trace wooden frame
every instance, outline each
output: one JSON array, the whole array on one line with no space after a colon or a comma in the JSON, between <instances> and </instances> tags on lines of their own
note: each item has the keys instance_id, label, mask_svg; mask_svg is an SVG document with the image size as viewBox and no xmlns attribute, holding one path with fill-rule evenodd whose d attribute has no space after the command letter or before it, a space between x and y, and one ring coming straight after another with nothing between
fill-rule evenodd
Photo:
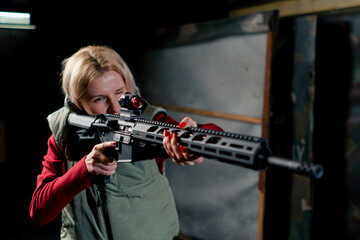
<instances>
[{"instance_id":1,"label":"wooden frame","mask_svg":"<svg viewBox=\"0 0 360 240\"><path fill-rule=\"evenodd\" d=\"M209 111L204 110L185 107L181 107L172 105L168 105L159 103L154 103L154 105L156 105L168 110L181 112L200 115L205 116L219 118L229 120L239 121L244 122L256 124L263 124L263 119L254 117L241 115L225 113Z\"/></svg>"},{"instance_id":2,"label":"wooden frame","mask_svg":"<svg viewBox=\"0 0 360 240\"><path fill-rule=\"evenodd\" d=\"M284 1L278 1L260 5L238 9L235 9L229 12L230 17L247 15L257 13L262 11L279 10L279 16L282 17L300 15L331 11L342 9L352 8L356 7L360 7L360 0L286 0Z\"/></svg>"},{"instance_id":3,"label":"wooden frame","mask_svg":"<svg viewBox=\"0 0 360 240\"><path fill-rule=\"evenodd\" d=\"M271 75L271 67L272 51L273 33L268 31L267 38L267 47L266 64L265 77L264 100L263 114L262 127L262 137L267 138L269 137L269 133L270 109L270 97ZM258 221L257 240L262 240L263 238L264 219L265 207L265 192L266 172L262 170L259 174L259 202L258 217Z\"/></svg>"}]
</instances>

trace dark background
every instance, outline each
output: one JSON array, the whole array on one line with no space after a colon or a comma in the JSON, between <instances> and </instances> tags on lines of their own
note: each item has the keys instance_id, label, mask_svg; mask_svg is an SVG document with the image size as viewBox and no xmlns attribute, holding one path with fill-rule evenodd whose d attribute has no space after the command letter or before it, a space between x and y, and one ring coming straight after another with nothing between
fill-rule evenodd
<instances>
[{"instance_id":1,"label":"dark background","mask_svg":"<svg viewBox=\"0 0 360 240\"><path fill-rule=\"evenodd\" d=\"M6 148L6 161L0 164L0 239L59 239L59 219L45 227L37 227L30 219L28 209L33 191L35 187L37 174L41 171L41 161L47 150L46 141L51 134L46 121L47 115L62 106L63 98L59 82L62 60L70 55L83 46L92 45L108 45L116 50L132 68L138 59L140 52L149 46L153 30L159 27L177 25L185 23L223 18L227 16L226 5L220 1L133 1L115 1L111 0L93 1L79 1L67 0L61 1L1 0L0 5L0 11L26 12L31 13L31 24L36 25L36 30L0 29L0 77L1 81L0 94L0 121L5 122Z\"/></svg>"},{"instance_id":2,"label":"dark background","mask_svg":"<svg viewBox=\"0 0 360 240\"><path fill-rule=\"evenodd\" d=\"M25 0L0 0L0 11L28 12L32 14L31 24L36 25L36 30L0 29L0 122L5 124L6 161L0 163L0 239L59 239L59 219L43 227L36 226L29 217L28 209L33 191L35 187L37 174L41 171L41 161L47 150L46 141L51 134L46 121L47 115L62 106L63 98L59 84L62 60L83 46L90 45L110 45L122 56L133 70L143 51L152 45L152 37L156 28L226 18L231 4L224 0L205 1L197 0L174 1L118 0L86 1L62 0L45 1ZM357 196L359 184L354 180L358 175L354 174L352 179L347 179L346 142L345 137L349 135L358 146L351 156L353 162L357 163L360 155L360 138L357 134L360 120L354 121L351 126L346 126L350 108L356 109L359 104L359 85L352 75L355 69L360 68L360 64L354 66L354 58L360 56L359 46L350 41L349 33L360 27L359 16L347 18L320 16L318 21L315 77L316 93L314 111L314 161L324 164L326 172L324 178L314 184L314 209L311 235L316 239L346 239L348 228L353 228L354 240L358 234L360 220L354 217L348 224L348 181L353 181L352 194ZM278 34L274 38L271 108L278 119L271 119L270 127L272 146L276 155L287 157L291 157L292 126L292 105L290 97L292 72L294 53L294 18L284 18L280 21ZM268 172L265 211L264 239L288 239L289 225L291 178L287 172L274 170ZM356 38L360 39L360 33L355 32ZM353 118L360 119L353 111ZM350 94L351 88L357 90Z\"/></svg>"}]
</instances>

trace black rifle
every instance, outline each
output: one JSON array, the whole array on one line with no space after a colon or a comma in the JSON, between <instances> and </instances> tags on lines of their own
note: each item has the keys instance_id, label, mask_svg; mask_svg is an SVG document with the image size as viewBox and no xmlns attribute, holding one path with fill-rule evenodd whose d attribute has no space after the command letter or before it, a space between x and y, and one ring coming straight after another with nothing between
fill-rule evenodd
<instances>
[{"instance_id":1,"label":"black rifle","mask_svg":"<svg viewBox=\"0 0 360 240\"><path fill-rule=\"evenodd\" d=\"M157 157L168 157L162 143L164 130L170 131L177 134L179 144L188 148L194 155L242 166L256 170L264 170L271 166L286 168L302 175L308 175L318 179L322 177L323 173L323 169L322 165L296 161L272 156L265 138L251 136L235 133L218 131L192 127L181 129L176 125L155 121L142 119L141 114L147 105L146 101L138 96L126 93L119 100L121 107L121 115L103 114L93 116L71 113L68 119L69 125L74 127L80 141L99 140L102 142L109 141L116 141L115 150L105 154L119 162L131 162L150 159ZM105 181L109 181L108 177Z\"/></svg>"}]
</instances>

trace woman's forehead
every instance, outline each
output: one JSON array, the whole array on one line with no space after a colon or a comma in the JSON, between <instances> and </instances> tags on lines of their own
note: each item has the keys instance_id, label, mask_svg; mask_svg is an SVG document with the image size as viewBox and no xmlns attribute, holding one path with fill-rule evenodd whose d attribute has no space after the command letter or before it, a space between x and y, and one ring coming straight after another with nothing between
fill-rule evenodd
<instances>
[{"instance_id":1,"label":"woman's forehead","mask_svg":"<svg viewBox=\"0 0 360 240\"><path fill-rule=\"evenodd\" d=\"M90 83L87 90L88 94L93 95L97 95L103 93L101 92L115 91L119 89L125 88L125 84L123 79L120 74L119 74L115 71L107 71L100 75L100 76L93 79Z\"/></svg>"}]
</instances>

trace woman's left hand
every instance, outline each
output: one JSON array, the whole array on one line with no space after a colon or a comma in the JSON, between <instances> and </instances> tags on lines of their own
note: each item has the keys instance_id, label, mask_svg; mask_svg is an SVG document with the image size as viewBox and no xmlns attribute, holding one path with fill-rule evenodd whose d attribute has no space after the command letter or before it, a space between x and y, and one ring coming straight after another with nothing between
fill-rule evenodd
<instances>
[{"instance_id":1,"label":"woman's left hand","mask_svg":"<svg viewBox=\"0 0 360 240\"><path fill-rule=\"evenodd\" d=\"M179 164L180 165L189 165L191 166L195 164L201 164L205 158L201 157L197 157L192 154L186 147L179 145L177 136L175 133L165 130L164 132L163 143L165 149L168 154L173 160L173 162L175 162ZM184 129L188 127L197 127L197 122L192 119L188 117L185 117L179 124L179 128Z\"/></svg>"}]
</instances>

